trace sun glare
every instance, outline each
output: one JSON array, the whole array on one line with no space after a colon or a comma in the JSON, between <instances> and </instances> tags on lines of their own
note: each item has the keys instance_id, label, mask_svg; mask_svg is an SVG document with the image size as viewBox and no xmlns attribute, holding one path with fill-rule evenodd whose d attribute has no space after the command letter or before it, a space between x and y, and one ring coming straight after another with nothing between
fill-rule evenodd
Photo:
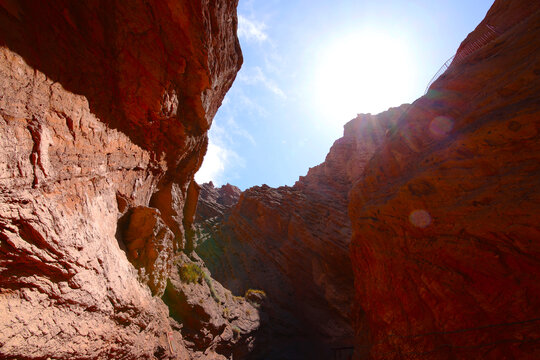
<instances>
[{"instance_id":1,"label":"sun glare","mask_svg":"<svg viewBox=\"0 0 540 360\"><path fill-rule=\"evenodd\" d=\"M345 122L355 117L357 113L376 113L412 100L414 89L413 83L416 71L414 63L411 56L412 52L404 40L381 33L371 32L363 32L341 37L325 47L320 55L314 79L314 86L316 106L325 117L332 121Z\"/></svg>"}]
</instances>

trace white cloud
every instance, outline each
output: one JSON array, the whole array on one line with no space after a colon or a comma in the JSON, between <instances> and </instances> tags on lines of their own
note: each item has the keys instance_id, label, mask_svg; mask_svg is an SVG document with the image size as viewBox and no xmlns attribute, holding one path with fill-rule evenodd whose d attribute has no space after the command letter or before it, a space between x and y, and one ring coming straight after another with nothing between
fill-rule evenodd
<instances>
[{"instance_id":1,"label":"white cloud","mask_svg":"<svg viewBox=\"0 0 540 360\"><path fill-rule=\"evenodd\" d=\"M277 53L275 48L270 52L265 52L264 57L265 70L272 73L277 74L281 74L284 66L285 65L282 57Z\"/></svg>"},{"instance_id":2,"label":"white cloud","mask_svg":"<svg viewBox=\"0 0 540 360\"><path fill-rule=\"evenodd\" d=\"M235 95L237 99L237 104L235 108L236 112L246 113L253 114L257 114L259 118L268 116L268 113L265 108L245 94L244 90L240 87L235 89Z\"/></svg>"},{"instance_id":3,"label":"white cloud","mask_svg":"<svg viewBox=\"0 0 540 360\"><path fill-rule=\"evenodd\" d=\"M239 37L245 39L246 41L250 41L263 42L268 39L267 35L264 31L266 27L265 23L255 21L253 20L249 20L245 17L241 15L238 15L238 30L237 32Z\"/></svg>"},{"instance_id":4,"label":"white cloud","mask_svg":"<svg viewBox=\"0 0 540 360\"><path fill-rule=\"evenodd\" d=\"M195 180L200 184L212 181L216 185L221 184L221 178L225 169L226 164L229 162L231 155L229 150L213 143L209 143L207 152L202 165L198 172L195 175Z\"/></svg>"},{"instance_id":5,"label":"white cloud","mask_svg":"<svg viewBox=\"0 0 540 360\"><path fill-rule=\"evenodd\" d=\"M200 184L211 181L217 186L221 186L226 181L224 177L225 171L238 166L244 166L244 159L240 157L237 153L230 148L228 144L231 140L225 129L214 123L209 133L209 142L207 151L202 165L198 172L195 175L195 180Z\"/></svg>"},{"instance_id":6,"label":"white cloud","mask_svg":"<svg viewBox=\"0 0 540 360\"><path fill-rule=\"evenodd\" d=\"M227 125L229 130L232 135L234 135L238 137L242 137L248 140L252 145L256 145L256 142L252 135L245 129L239 126L237 122L231 117L229 117L227 121ZM234 141L231 136L230 138L229 136L230 141L232 142Z\"/></svg>"},{"instance_id":7,"label":"white cloud","mask_svg":"<svg viewBox=\"0 0 540 360\"><path fill-rule=\"evenodd\" d=\"M249 85L254 85L259 83L261 84L270 91L276 95L284 99L287 98L285 94L281 89L275 82L268 78L267 78L260 67L254 67L252 72L248 73L249 70L247 70L238 74L238 80L245 83Z\"/></svg>"}]
</instances>

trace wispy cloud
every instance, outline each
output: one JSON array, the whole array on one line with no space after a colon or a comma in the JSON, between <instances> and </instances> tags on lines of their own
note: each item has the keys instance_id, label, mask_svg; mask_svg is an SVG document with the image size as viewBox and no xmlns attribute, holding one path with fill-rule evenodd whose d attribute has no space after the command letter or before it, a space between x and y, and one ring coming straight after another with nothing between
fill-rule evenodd
<instances>
[{"instance_id":1,"label":"wispy cloud","mask_svg":"<svg viewBox=\"0 0 540 360\"><path fill-rule=\"evenodd\" d=\"M249 141L252 145L256 145L256 142L254 138L247 130L240 126L238 124L234 119L232 116L227 119L227 123L228 133L232 135L228 138L231 143L234 142L234 138L237 137L244 138Z\"/></svg>"},{"instance_id":2,"label":"wispy cloud","mask_svg":"<svg viewBox=\"0 0 540 360\"><path fill-rule=\"evenodd\" d=\"M254 114L259 117L263 117L267 116L267 111L257 102L252 99L247 95L242 87L237 85L233 85L233 87L227 95L226 95L224 100L220 109L221 112L229 112L232 116L237 117L241 114ZM235 100L230 100L229 98L233 99Z\"/></svg>"},{"instance_id":3,"label":"wispy cloud","mask_svg":"<svg viewBox=\"0 0 540 360\"><path fill-rule=\"evenodd\" d=\"M250 20L245 17L241 15L238 15L238 35L241 39L245 39L246 41L250 41L263 42L267 40L268 36L265 32L266 25L264 23L253 20Z\"/></svg>"},{"instance_id":4,"label":"wispy cloud","mask_svg":"<svg viewBox=\"0 0 540 360\"><path fill-rule=\"evenodd\" d=\"M239 88L238 95L239 103L241 107L241 111L245 113L247 112L251 114L256 114L260 117L264 117L268 116L267 110L257 102L252 99L248 96Z\"/></svg>"},{"instance_id":5,"label":"wispy cloud","mask_svg":"<svg viewBox=\"0 0 540 360\"><path fill-rule=\"evenodd\" d=\"M246 84L251 85L262 84L265 88L285 100L286 96L282 89L272 80L267 77L266 76L260 67L256 66L251 70L246 70L238 74L238 80Z\"/></svg>"},{"instance_id":6,"label":"wispy cloud","mask_svg":"<svg viewBox=\"0 0 540 360\"><path fill-rule=\"evenodd\" d=\"M195 180L200 184L212 181L216 186L223 185L223 174L225 171L227 165L238 156L236 153L226 148L220 146L214 143L209 143L207 152L205 156L203 164L195 176Z\"/></svg>"},{"instance_id":7,"label":"wispy cloud","mask_svg":"<svg viewBox=\"0 0 540 360\"><path fill-rule=\"evenodd\" d=\"M231 149L230 143L232 139L224 128L214 122L209 133L209 142L208 149L201 167L195 175L195 179L199 184L211 181L217 186L223 185L226 180L225 173L235 167L241 167L245 166L244 159L238 155L235 151ZM234 123L239 130L241 128L235 123ZM246 132L248 136L252 135ZM226 123L230 126L229 122Z\"/></svg>"}]
</instances>

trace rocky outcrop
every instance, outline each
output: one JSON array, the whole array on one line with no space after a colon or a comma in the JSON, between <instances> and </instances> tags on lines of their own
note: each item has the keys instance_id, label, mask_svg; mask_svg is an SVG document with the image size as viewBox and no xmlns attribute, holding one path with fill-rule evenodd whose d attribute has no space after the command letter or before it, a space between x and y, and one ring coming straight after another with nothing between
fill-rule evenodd
<instances>
[{"instance_id":1,"label":"rocky outcrop","mask_svg":"<svg viewBox=\"0 0 540 360\"><path fill-rule=\"evenodd\" d=\"M312 169L292 187L254 187L243 192L236 205L225 209L213 199L201 202L204 212L197 222L199 243L197 249L214 275L237 294L249 287L263 288L268 294L267 320L256 344L265 353L264 358L329 358L328 348L353 345L357 359L537 359L540 302L538 247L540 215L539 180L539 63L538 45L540 5L522 0L496 1L483 23L464 41L448 71L431 86L429 93L412 104L374 116L362 115L345 125L344 137L336 141L324 163ZM348 321L354 321L354 341ZM355 274L354 297L350 271ZM204 221L213 217L221 219L210 224ZM350 237L351 262L347 262Z\"/></svg>"},{"instance_id":2,"label":"rocky outcrop","mask_svg":"<svg viewBox=\"0 0 540 360\"><path fill-rule=\"evenodd\" d=\"M232 206L236 205L242 192L238 187L228 184L224 185L219 188L215 188L213 182L201 184L195 218L195 222L199 224L210 219L214 219L218 221L222 220Z\"/></svg>"},{"instance_id":3,"label":"rocky outcrop","mask_svg":"<svg viewBox=\"0 0 540 360\"><path fill-rule=\"evenodd\" d=\"M258 329L260 324L259 305L249 299L233 295L218 282L212 279L203 262L195 256L192 260L185 255L181 255L176 260L177 268L168 281L164 299L171 310L171 317L176 320L173 327L181 333L188 348L193 350L193 359L241 359L251 352L254 346L255 339L253 335L254 331Z\"/></svg>"},{"instance_id":4,"label":"rocky outcrop","mask_svg":"<svg viewBox=\"0 0 540 360\"><path fill-rule=\"evenodd\" d=\"M164 223L161 219L160 213L157 209L140 206L132 209L126 214L125 225L120 220L118 229L123 232L121 239L124 246L129 261L134 265L138 272L140 282L145 283L148 285L153 295L162 296L164 292L167 280L172 270L174 253L173 248L174 236L172 232Z\"/></svg>"},{"instance_id":5,"label":"rocky outcrop","mask_svg":"<svg viewBox=\"0 0 540 360\"><path fill-rule=\"evenodd\" d=\"M236 1L63 1L45 2L0 0L0 358L106 359L111 358L188 358L188 345L173 327L168 308L158 296L165 291L168 277L175 276L174 253L185 246L184 229L190 228L198 191L192 180L205 152L207 141L206 133L214 115L241 64L241 55L236 34Z\"/></svg>"},{"instance_id":6,"label":"rocky outcrop","mask_svg":"<svg viewBox=\"0 0 540 360\"><path fill-rule=\"evenodd\" d=\"M540 227L540 106L540 3L521 0L502 1L497 0L482 23L461 46L456 60L424 97L420 98L400 120L365 168L364 174L351 192L350 214L353 230L351 248L358 308L356 330L359 335L356 345L357 358L382 359L537 359L540 355L540 284ZM498 35L473 50L469 45L480 39L487 25L495 29Z\"/></svg>"},{"instance_id":7,"label":"rocky outcrop","mask_svg":"<svg viewBox=\"0 0 540 360\"><path fill-rule=\"evenodd\" d=\"M361 173L364 166L406 109L406 105L379 116L360 115L345 126L344 136L335 142L323 164L313 168L292 187L271 188L267 186L251 188L242 193L236 205L231 207L220 202L224 188L218 190L207 184L201 186L210 194L199 199L200 210L196 226L199 230L197 251L216 278L235 293L243 294L249 287L263 289L268 297L266 312L269 318L258 338L258 347L267 359L327 358L332 356L331 348L353 345L353 333L350 316L353 297L353 275L349 260L350 222L347 214L348 192Z\"/></svg>"},{"instance_id":8,"label":"rocky outcrop","mask_svg":"<svg viewBox=\"0 0 540 360\"><path fill-rule=\"evenodd\" d=\"M201 184L200 190L193 227L193 241L195 244L196 253L204 259L211 259L212 263L223 256L223 248L220 242L216 242L215 234L217 233L224 219L229 215L231 207L237 204L242 192L238 187L228 184L224 185L219 188L215 188L213 182ZM218 269L213 267L214 274Z\"/></svg>"},{"instance_id":9,"label":"rocky outcrop","mask_svg":"<svg viewBox=\"0 0 540 360\"><path fill-rule=\"evenodd\" d=\"M192 180L207 146L206 132L242 61L236 33L235 1L67 1L41 2L0 0L0 357L8 359L226 359L246 357L272 359L328 359L332 349L354 346L356 359L535 359L539 357L540 196L539 52L540 4L524 0L497 0L481 25L463 42L447 72L432 85L428 94L414 103L374 116L362 114L345 126L344 136L335 142L326 159L291 187L253 187L240 195L236 187L199 186ZM189 250L196 247L204 263Z\"/></svg>"}]
</instances>

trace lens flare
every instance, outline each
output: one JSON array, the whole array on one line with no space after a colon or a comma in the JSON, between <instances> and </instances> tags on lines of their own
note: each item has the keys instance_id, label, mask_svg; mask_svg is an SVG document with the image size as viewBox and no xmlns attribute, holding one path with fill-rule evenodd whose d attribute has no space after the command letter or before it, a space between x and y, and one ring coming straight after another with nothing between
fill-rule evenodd
<instances>
[{"instance_id":1,"label":"lens flare","mask_svg":"<svg viewBox=\"0 0 540 360\"><path fill-rule=\"evenodd\" d=\"M437 137L444 137L446 136L452 131L453 127L453 121L451 118L444 116L436 116L431 122L429 126L431 133Z\"/></svg>"},{"instance_id":2,"label":"lens flare","mask_svg":"<svg viewBox=\"0 0 540 360\"><path fill-rule=\"evenodd\" d=\"M422 209L418 209L411 212L409 217L409 221L415 226L420 228L424 228L430 225L431 221L431 217L427 211Z\"/></svg>"}]
</instances>

